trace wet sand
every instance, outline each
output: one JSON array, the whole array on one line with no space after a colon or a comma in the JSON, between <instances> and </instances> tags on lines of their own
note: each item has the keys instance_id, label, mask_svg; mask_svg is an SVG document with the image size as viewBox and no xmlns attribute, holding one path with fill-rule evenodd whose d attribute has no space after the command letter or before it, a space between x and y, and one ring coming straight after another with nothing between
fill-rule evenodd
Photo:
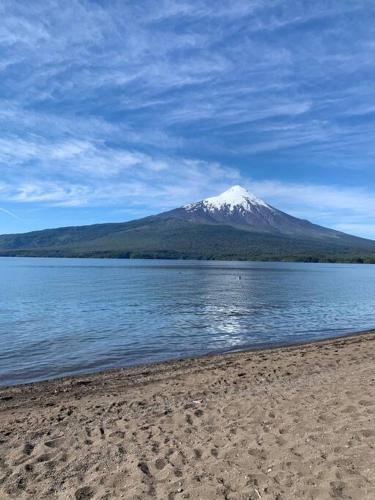
<instances>
[{"instance_id":1,"label":"wet sand","mask_svg":"<svg viewBox=\"0 0 375 500\"><path fill-rule=\"evenodd\" d=\"M280 500L301 499L375 499L375 332L300 346L207 357L0 389L0 499L113 499L266 499Z\"/></svg>"}]
</instances>

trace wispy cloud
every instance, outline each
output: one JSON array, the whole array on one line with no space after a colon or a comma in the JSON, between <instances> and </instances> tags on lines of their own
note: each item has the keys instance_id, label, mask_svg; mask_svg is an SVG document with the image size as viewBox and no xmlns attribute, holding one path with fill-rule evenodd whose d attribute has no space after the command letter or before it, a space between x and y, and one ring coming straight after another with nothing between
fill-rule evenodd
<instances>
[{"instance_id":1,"label":"wispy cloud","mask_svg":"<svg viewBox=\"0 0 375 500\"><path fill-rule=\"evenodd\" d=\"M215 162L151 155L134 151L118 150L97 144L75 141L60 143L51 143L4 140L0 142L0 164L3 174L0 195L3 200L21 203L40 203L52 206L96 206L131 205L148 206L150 211L160 208L171 208L181 202L186 202L205 193L208 185L212 189L220 190L239 179L241 175L237 169L225 167ZM18 178L13 174L16 168L23 168L25 174Z\"/></svg>"},{"instance_id":2,"label":"wispy cloud","mask_svg":"<svg viewBox=\"0 0 375 500\"><path fill-rule=\"evenodd\" d=\"M338 230L345 231L364 236L373 237L375 226L374 218L375 208L375 197L372 189L363 187L351 187L344 188L338 184L323 185L323 184L285 182L265 180L266 181L254 181L250 183L249 187L279 208L293 214L298 217L314 220L314 222L333 227Z\"/></svg>"},{"instance_id":3,"label":"wispy cloud","mask_svg":"<svg viewBox=\"0 0 375 500\"><path fill-rule=\"evenodd\" d=\"M292 206L301 206L310 207L316 211L326 212L328 210L335 210L349 211L352 213L375 213L375 197L372 190L361 187L344 188L338 184L325 185L319 184L301 184L290 182L271 181L266 180L264 181L254 181L250 184L252 188L268 199L276 200L280 204Z\"/></svg>"},{"instance_id":4,"label":"wispy cloud","mask_svg":"<svg viewBox=\"0 0 375 500\"><path fill-rule=\"evenodd\" d=\"M20 218L15 214L11 211L0 207L0 213L4 214L14 219L19 220Z\"/></svg>"}]
</instances>

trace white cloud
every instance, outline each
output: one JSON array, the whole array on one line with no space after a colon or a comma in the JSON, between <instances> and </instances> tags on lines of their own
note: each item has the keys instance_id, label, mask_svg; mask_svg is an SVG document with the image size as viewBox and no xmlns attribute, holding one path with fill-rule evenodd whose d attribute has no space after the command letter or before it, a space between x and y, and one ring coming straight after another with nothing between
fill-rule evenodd
<instances>
[{"instance_id":1,"label":"white cloud","mask_svg":"<svg viewBox=\"0 0 375 500\"><path fill-rule=\"evenodd\" d=\"M158 207L172 208L180 203L190 201L192 197L198 197L206 191L208 187L219 190L238 180L241 176L236 169L223 167L219 163L173 157L155 156L134 150L114 149L100 144L78 141L60 143L34 142L10 140L0 140L0 167L2 174L2 183L0 189L0 196L2 200L20 203L36 203L51 206L63 206L137 205L150 206L149 211ZM23 174L17 175L20 170Z\"/></svg>"},{"instance_id":2,"label":"white cloud","mask_svg":"<svg viewBox=\"0 0 375 500\"><path fill-rule=\"evenodd\" d=\"M171 208L217 193L235 183L244 183L257 195L262 197L275 206L296 216L310 219L317 223L341 229L347 227L357 234L367 234L371 227L372 215L375 211L375 198L370 190L362 187L345 188L339 185L328 185L285 182L274 180L250 181L236 169L223 166L218 163L176 157L154 156L136 151L118 150L85 141L74 141L54 144L18 142L14 143L1 140L0 145L0 158L3 162L4 179L0 188L1 199L19 203L36 203L49 206L95 206L142 207L149 213ZM12 170L22 167L24 165L27 176L12 175ZM11 167L5 165L6 160L11 163Z\"/></svg>"},{"instance_id":3,"label":"white cloud","mask_svg":"<svg viewBox=\"0 0 375 500\"><path fill-rule=\"evenodd\" d=\"M260 195L270 199L274 199L283 204L291 204L313 208L318 211L337 210L349 211L353 213L375 213L375 197L371 191L361 187L346 188L339 185L332 185L308 184L288 183L276 181L260 181L250 184Z\"/></svg>"},{"instance_id":4,"label":"white cloud","mask_svg":"<svg viewBox=\"0 0 375 500\"><path fill-rule=\"evenodd\" d=\"M358 235L375 239L375 226L373 222L375 210L375 197L371 189L360 187L345 187L338 185L304 184L275 181L254 181L249 184L249 188L267 200L276 207L298 217L307 219L319 224Z\"/></svg>"}]
</instances>

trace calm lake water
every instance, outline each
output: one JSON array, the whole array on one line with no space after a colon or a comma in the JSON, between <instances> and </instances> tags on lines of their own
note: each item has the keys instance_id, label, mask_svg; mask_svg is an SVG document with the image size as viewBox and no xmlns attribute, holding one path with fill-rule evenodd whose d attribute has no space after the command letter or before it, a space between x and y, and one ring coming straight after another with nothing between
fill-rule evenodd
<instances>
[{"instance_id":1,"label":"calm lake water","mask_svg":"<svg viewBox=\"0 0 375 500\"><path fill-rule=\"evenodd\" d=\"M263 345L271 345L324 338L375 327L375 266L327 264L175 261L0 258L0 384L15 384L92 371Z\"/></svg>"}]
</instances>

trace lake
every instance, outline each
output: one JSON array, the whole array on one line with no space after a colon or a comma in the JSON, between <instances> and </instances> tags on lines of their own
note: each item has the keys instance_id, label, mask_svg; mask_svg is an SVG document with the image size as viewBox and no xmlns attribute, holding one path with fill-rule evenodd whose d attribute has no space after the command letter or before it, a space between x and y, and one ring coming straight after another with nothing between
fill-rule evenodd
<instances>
[{"instance_id":1,"label":"lake","mask_svg":"<svg viewBox=\"0 0 375 500\"><path fill-rule=\"evenodd\" d=\"M365 265L243 262L193 261L0 258L0 385L15 384L113 368L254 347L278 345L342 335L375 327L375 266Z\"/></svg>"}]
</instances>

